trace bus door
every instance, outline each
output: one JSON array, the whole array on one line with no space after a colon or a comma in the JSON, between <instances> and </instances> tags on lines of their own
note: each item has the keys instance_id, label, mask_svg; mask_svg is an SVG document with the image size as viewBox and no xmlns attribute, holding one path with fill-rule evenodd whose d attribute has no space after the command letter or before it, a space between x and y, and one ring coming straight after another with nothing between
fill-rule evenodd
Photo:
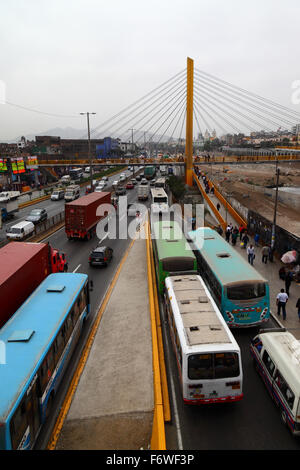
<instances>
[{"instance_id":1,"label":"bus door","mask_svg":"<svg viewBox=\"0 0 300 470\"><path fill-rule=\"evenodd\" d=\"M34 443L40 427L40 417L39 402L37 386L37 375L33 380L33 384L29 388L27 394L26 403L26 407L27 421L30 428L31 445Z\"/></svg>"}]
</instances>

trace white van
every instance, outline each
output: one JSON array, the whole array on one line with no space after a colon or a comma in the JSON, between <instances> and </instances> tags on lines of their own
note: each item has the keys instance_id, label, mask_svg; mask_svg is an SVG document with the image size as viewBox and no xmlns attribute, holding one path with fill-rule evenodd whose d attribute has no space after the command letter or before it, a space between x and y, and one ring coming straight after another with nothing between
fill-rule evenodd
<instances>
[{"instance_id":1,"label":"white van","mask_svg":"<svg viewBox=\"0 0 300 470\"><path fill-rule=\"evenodd\" d=\"M252 339L250 347L250 351L254 362L255 367L261 376L272 397L275 401L280 410L282 420L294 435L300 436L300 342L289 332L284 328L270 329L260 330L259 334Z\"/></svg>"},{"instance_id":2,"label":"white van","mask_svg":"<svg viewBox=\"0 0 300 470\"><path fill-rule=\"evenodd\" d=\"M6 236L8 239L15 240L21 240L29 236L34 232L35 228L33 223L28 221L22 221L13 226L8 229L7 228Z\"/></svg>"},{"instance_id":3,"label":"white van","mask_svg":"<svg viewBox=\"0 0 300 470\"><path fill-rule=\"evenodd\" d=\"M62 176L62 177L59 182L64 185L65 184L69 184L71 182L71 178L70 175L66 175Z\"/></svg>"},{"instance_id":4,"label":"white van","mask_svg":"<svg viewBox=\"0 0 300 470\"><path fill-rule=\"evenodd\" d=\"M78 185L72 185L68 186L64 195L64 197L65 201L69 202L74 200L80 197L80 186Z\"/></svg>"},{"instance_id":5,"label":"white van","mask_svg":"<svg viewBox=\"0 0 300 470\"><path fill-rule=\"evenodd\" d=\"M51 195L51 200L57 200L64 199L65 192L64 189L54 189Z\"/></svg>"}]
</instances>

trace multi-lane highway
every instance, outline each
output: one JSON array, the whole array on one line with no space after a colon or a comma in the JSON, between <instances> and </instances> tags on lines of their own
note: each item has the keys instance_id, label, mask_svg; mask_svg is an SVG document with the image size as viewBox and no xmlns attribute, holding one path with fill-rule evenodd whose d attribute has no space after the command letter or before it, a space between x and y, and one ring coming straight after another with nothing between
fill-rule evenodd
<instances>
[{"instance_id":1,"label":"multi-lane highway","mask_svg":"<svg viewBox=\"0 0 300 470\"><path fill-rule=\"evenodd\" d=\"M292 436L286 427L281 421L279 412L261 379L258 375L253 366L249 350L250 339L257 333L257 329L232 330L241 348L244 378L244 399L238 403L201 406L184 405L180 391L180 384L166 321L163 321L164 328L165 350L170 396L172 408L172 422L166 425L166 433L167 449L206 450L300 450L300 440ZM69 263L69 270L88 274L94 285L91 301L91 314L85 328L80 342L53 406L53 412L42 432L36 444L37 449L46 448L50 435L72 376L96 314L117 269L118 265L130 243L130 239L117 238L112 240L108 237L102 241L102 245L107 245L114 249L114 256L112 262L105 268L93 268L89 266L88 259L90 251L100 242L96 237L88 241L68 241L63 227L46 239L54 247L65 252ZM54 202L48 200L38 204L58 212L63 208L64 201ZM128 203L137 202L137 192L136 188L127 191ZM277 327L271 319L266 327ZM132 222L133 218L128 218L127 224ZM114 175L110 180L115 180Z\"/></svg>"},{"instance_id":2,"label":"multi-lane highway","mask_svg":"<svg viewBox=\"0 0 300 470\"><path fill-rule=\"evenodd\" d=\"M55 398L53 405L53 412L43 429L36 444L35 449L41 449L46 448L50 436L69 384L78 362L80 358L80 354L83 348L96 315L107 290L111 282L120 262L124 255L131 241L131 238L123 239L110 239L109 236L102 241L95 237L88 241L69 241L66 236L64 226L43 241L49 241L50 245L65 253L68 261L69 272L75 272L86 273L93 282L93 290L91 294L91 313L85 325L84 330L77 348L59 391ZM88 261L90 253L99 242L103 246L110 246L113 250L113 258L110 264L106 267L90 267ZM136 188L127 191L127 200L128 204L137 201L137 192ZM127 224L133 223L135 217L128 217ZM122 218L126 214L121 214L117 219L117 229L119 218ZM128 175L132 174L128 171L124 172ZM114 180L117 177L111 177L110 180ZM149 205L150 200L145 204Z\"/></svg>"}]
</instances>

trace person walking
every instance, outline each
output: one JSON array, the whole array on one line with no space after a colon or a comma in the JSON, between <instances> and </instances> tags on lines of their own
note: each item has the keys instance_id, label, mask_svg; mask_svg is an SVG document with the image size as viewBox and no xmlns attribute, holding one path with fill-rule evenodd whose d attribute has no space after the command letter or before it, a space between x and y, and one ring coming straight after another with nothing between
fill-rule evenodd
<instances>
[{"instance_id":1,"label":"person walking","mask_svg":"<svg viewBox=\"0 0 300 470\"><path fill-rule=\"evenodd\" d=\"M286 273L285 278L285 289L288 296L290 295L289 292L290 287L293 277L293 275L291 271L289 269Z\"/></svg>"},{"instance_id":2,"label":"person walking","mask_svg":"<svg viewBox=\"0 0 300 470\"><path fill-rule=\"evenodd\" d=\"M228 225L226 229L225 236L226 237L226 241L229 242L231 233L231 227Z\"/></svg>"},{"instance_id":3,"label":"person walking","mask_svg":"<svg viewBox=\"0 0 300 470\"><path fill-rule=\"evenodd\" d=\"M221 204L217 203L217 207L216 205L218 212L220 209L220 205Z\"/></svg>"},{"instance_id":4,"label":"person walking","mask_svg":"<svg viewBox=\"0 0 300 470\"><path fill-rule=\"evenodd\" d=\"M245 231L243 236L242 238L243 248L246 249L247 247L247 245L249 241L249 236L248 236L246 231Z\"/></svg>"},{"instance_id":5,"label":"person walking","mask_svg":"<svg viewBox=\"0 0 300 470\"><path fill-rule=\"evenodd\" d=\"M267 263L267 262L269 255L269 247L270 246L266 245L262 248L262 263L268 264Z\"/></svg>"},{"instance_id":6,"label":"person walking","mask_svg":"<svg viewBox=\"0 0 300 470\"><path fill-rule=\"evenodd\" d=\"M285 292L283 288L282 288L280 292L277 296L276 300L277 308L277 315L280 316L280 312L282 309L283 319L284 320L286 320L286 305L288 301L288 296Z\"/></svg>"},{"instance_id":7,"label":"person walking","mask_svg":"<svg viewBox=\"0 0 300 470\"><path fill-rule=\"evenodd\" d=\"M250 244L250 245L247 249L248 258L248 262L252 265L253 265L253 262L255 257L254 248L252 244Z\"/></svg>"},{"instance_id":8,"label":"person walking","mask_svg":"<svg viewBox=\"0 0 300 470\"><path fill-rule=\"evenodd\" d=\"M300 297L299 297L296 304L296 308L298 309L298 316L300 322Z\"/></svg>"},{"instance_id":9,"label":"person walking","mask_svg":"<svg viewBox=\"0 0 300 470\"><path fill-rule=\"evenodd\" d=\"M236 244L236 243L238 236L239 233L237 227L235 227L232 232L232 245L235 246Z\"/></svg>"},{"instance_id":10,"label":"person walking","mask_svg":"<svg viewBox=\"0 0 300 470\"><path fill-rule=\"evenodd\" d=\"M254 238L255 246L258 247L259 246L258 241L259 243L259 235L260 234L256 233Z\"/></svg>"}]
</instances>

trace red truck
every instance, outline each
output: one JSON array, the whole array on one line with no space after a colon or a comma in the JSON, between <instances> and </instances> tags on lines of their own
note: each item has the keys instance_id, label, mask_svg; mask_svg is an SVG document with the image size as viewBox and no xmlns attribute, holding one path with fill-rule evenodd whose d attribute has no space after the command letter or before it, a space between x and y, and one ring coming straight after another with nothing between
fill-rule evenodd
<instances>
[{"instance_id":1,"label":"red truck","mask_svg":"<svg viewBox=\"0 0 300 470\"><path fill-rule=\"evenodd\" d=\"M106 217L109 211L108 208L111 204L111 192L93 192L69 203L65 203L65 228L66 234L69 240L74 239L90 239L96 231L96 227L98 222L105 217ZM98 207L104 204L108 204L107 208L102 216L96 214Z\"/></svg>"},{"instance_id":2,"label":"red truck","mask_svg":"<svg viewBox=\"0 0 300 470\"><path fill-rule=\"evenodd\" d=\"M0 329L6 322L24 302L45 278L51 273L67 271L67 262L64 253L59 253L58 250L54 249L47 243L38 243L12 242L0 249L0 296L1 300L0 317Z\"/></svg>"}]
</instances>

